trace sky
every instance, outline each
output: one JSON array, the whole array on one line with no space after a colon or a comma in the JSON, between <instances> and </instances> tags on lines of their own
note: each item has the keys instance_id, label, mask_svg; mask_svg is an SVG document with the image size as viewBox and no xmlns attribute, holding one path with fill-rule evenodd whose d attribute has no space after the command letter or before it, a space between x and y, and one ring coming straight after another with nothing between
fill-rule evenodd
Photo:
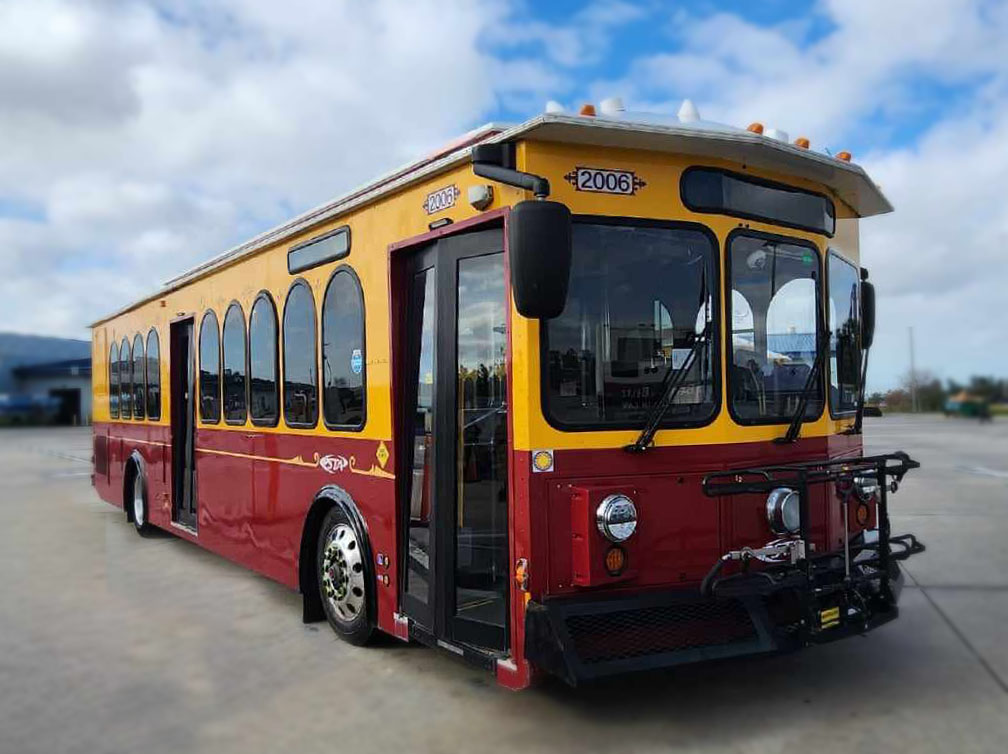
<instances>
[{"instance_id":1,"label":"sky","mask_svg":"<svg viewBox=\"0 0 1008 754\"><path fill-rule=\"evenodd\" d=\"M674 2L607 0L568 2L420 0L355 2L288 0L0 0L0 330L88 338L87 324L236 243L342 193L487 121L520 121L541 111L549 98L570 106L620 95L629 109L674 113L684 97L692 99L705 119L743 126L755 120L810 138L814 147L851 151L896 206L896 213L862 222L862 258L878 288L878 333L871 357L869 391L895 385L908 370L910 326L914 332L917 366L945 379L978 373L1008 376L1008 207L1008 0L822 0L818 2Z\"/></svg>"}]
</instances>

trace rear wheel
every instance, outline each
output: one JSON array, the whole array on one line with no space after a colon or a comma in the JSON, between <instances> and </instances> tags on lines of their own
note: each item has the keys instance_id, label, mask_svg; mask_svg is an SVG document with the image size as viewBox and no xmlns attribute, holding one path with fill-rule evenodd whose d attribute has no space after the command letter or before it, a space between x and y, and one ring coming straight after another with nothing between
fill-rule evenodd
<instances>
[{"instance_id":1,"label":"rear wheel","mask_svg":"<svg viewBox=\"0 0 1008 754\"><path fill-rule=\"evenodd\" d=\"M149 521L145 479L142 471L137 469L133 477L132 488L130 497L131 515L135 529L142 536L148 536L152 533L154 528Z\"/></svg>"},{"instance_id":2,"label":"rear wheel","mask_svg":"<svg viewBox=\"0 0 1008 754\"><path fill-rule=\"evenodd\" d=\"M360 534L341 508L335 507L326 515L321 528L317 549L317 572L321 600L328 620L334 631L344 639L356 645L366 644L373 631L372 617L368 614L369 597L368 561L365 555L366 550Z\"/></svg>"}]
</instances>

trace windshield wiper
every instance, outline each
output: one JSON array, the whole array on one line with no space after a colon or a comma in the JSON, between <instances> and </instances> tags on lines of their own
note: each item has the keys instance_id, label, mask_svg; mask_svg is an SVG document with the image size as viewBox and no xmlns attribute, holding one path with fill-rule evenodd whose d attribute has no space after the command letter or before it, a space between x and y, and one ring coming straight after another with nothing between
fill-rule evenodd
<instances>
[{"instance_id":1,"label":"windshield wiper","mask_svg":"<svg viewBox=\"0 0 1008 754\"><path fill-rule=\"evenodd\" d=\"M633 443L623 447L627 452L638 453L645 451L649 448L663 418L683 384L690 369L696 360L701 347L707 343L707 336L709 325L705 325L703 331L695 336L694 341L684 361L678 368L674 368L674 362L670 362L662 382L663 387L661 397L652 407L639 436Z\"/></svg>"},{"instance_id":2,"label":"windshield wiper","mask_svg":"<svg viewBox=\"0 0 1008 754\"><path fill-rule=\"evenodd\" d=\"M796 441L805 417L806 406L813 390L817 387L820 381L818 377L821 370L826 350L827 339L824 333L820 333L817 337L817 348L811 370L799 396L797 409L792 417L786 435L773 439L776 444L789 444Z\"/></svg>"}]
</instances>

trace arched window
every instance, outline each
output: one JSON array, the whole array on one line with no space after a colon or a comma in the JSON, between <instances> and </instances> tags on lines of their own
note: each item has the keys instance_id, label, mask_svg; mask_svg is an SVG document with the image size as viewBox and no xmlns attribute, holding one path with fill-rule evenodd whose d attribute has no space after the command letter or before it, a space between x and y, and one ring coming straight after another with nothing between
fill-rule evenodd
<instances>
[{"instance_id":1,"label":"arched window","mask_svg":"<svg viewBox=\"0 0 1008 754\"><path fill-rule=\"evenodd\" d=\"M331 428L360 429L364 424L366 406L364 344L364 323L363 298L360 285L354 273L348 268L340 268L332 276L325 292L322 309L322 375L325 423Z\"/></svg>"},{"instance_id":2,"label":"arched window","mask_svg":"<svg viewBox=\"0 0 1008 754\"><path fill-rule=\"evenodd\" d=\"M153 420L160 420L161 414L160 376L159 351L159 338L156 329L152 328L149 332L147 338L146 356L147 412L148 417Z\"/></svg>"},{"instance_id":3,"label":"arched window","mask_svg":"<svg viewBox=\"0 0 1008 754\"><path fill-rule=\"evenodd\" d=\"M316 350L316 323L314 299L311 290L305 281L299 279L290 287L284 309L283 320L283 353L284 419L288 426L315 427L318 417L318 380Z\"/></svg>"},{"instance_id":4,"label":"arched window","mask_svg":"<svg viewBox=\"0 0 1008 754\"><path fill-rule=\"evenodd\" d=\"M230 424L245 424L247 417L247 404L246 381L247 368L246 359L246 337L244 315L239 304L232 303L226 313L223 328L223 404L225 421Z\"/></svg>"},{"instance_id":5,"label":"arched window","mask_svg":"<svg viewBox=\"0 0 1008 754\"><path fill-rule=\"evenodd\" d=\"M124 337L121 342L120 348L119 359L120 393L120 414L123 419L127 419L131 418L132 388L132 363L130 351L130 345L128 339Z\"/></svg>"},{"instance_id":6,"label":"arched window","mask_svg":"<svg viewBox=\"0 0 1008 754\"><path fill-rule=\"evenodd\" d=\"M118 345L114 343L110 347L108 367L108 393L110 418L116 419L119 418L119 380Z\"/></svg>"},{"instance_id":7,"label":"arched window","mask_svg":"<svg viewBox=\"0 0 1008 754\"><path fill-rule=\"evenodd\" d=\"M199 343L200 366L199 373L200 418L207 423L218 423L220 419L220 339L218 321L216 315L212 310L208 310L203 317L200 328Z\"/></svg>"},{"instance_id":8,"label":"arched window","mask_svg":"<svg viewBox=\"0 0 1008 754\"><path fill-rule=\"evenodd\" d=\"M278 408L279 398L278 391L277 326L276 308L269 294L264 292L259 294L251 310L249 320L250 412L253 423L260 425L275 425L278 419Z\"/></svg>"},{"instance_id":9,"label":"arched window","mask_svg":"<svg viewBox=\"0 0 1008 754\"><path fill-rule=\"evenodd\" d=\"M134 337L133 346L133 408L134 418L143 419L145 414L145 382L144 345L142 336L138 334Z\"/></svg>"}]
</instances>

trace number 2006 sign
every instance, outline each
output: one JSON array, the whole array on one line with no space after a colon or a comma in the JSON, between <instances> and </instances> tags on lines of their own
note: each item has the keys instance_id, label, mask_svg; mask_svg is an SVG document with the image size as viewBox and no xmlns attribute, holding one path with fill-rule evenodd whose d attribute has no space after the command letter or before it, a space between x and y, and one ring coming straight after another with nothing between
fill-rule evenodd
<instances>
[{"instance_id":1,"label":"number 2006 sign","mask_svg":"<svg viewBox=\"0 0 1008 754\"><path fill-rule=\"evenodd\" d=\"M633 195L639 189L646 185L645 181L631 171L586 167L578 166L563 177L579 191L584 191L625 195Z\"/></svg>"}]
</instances>

